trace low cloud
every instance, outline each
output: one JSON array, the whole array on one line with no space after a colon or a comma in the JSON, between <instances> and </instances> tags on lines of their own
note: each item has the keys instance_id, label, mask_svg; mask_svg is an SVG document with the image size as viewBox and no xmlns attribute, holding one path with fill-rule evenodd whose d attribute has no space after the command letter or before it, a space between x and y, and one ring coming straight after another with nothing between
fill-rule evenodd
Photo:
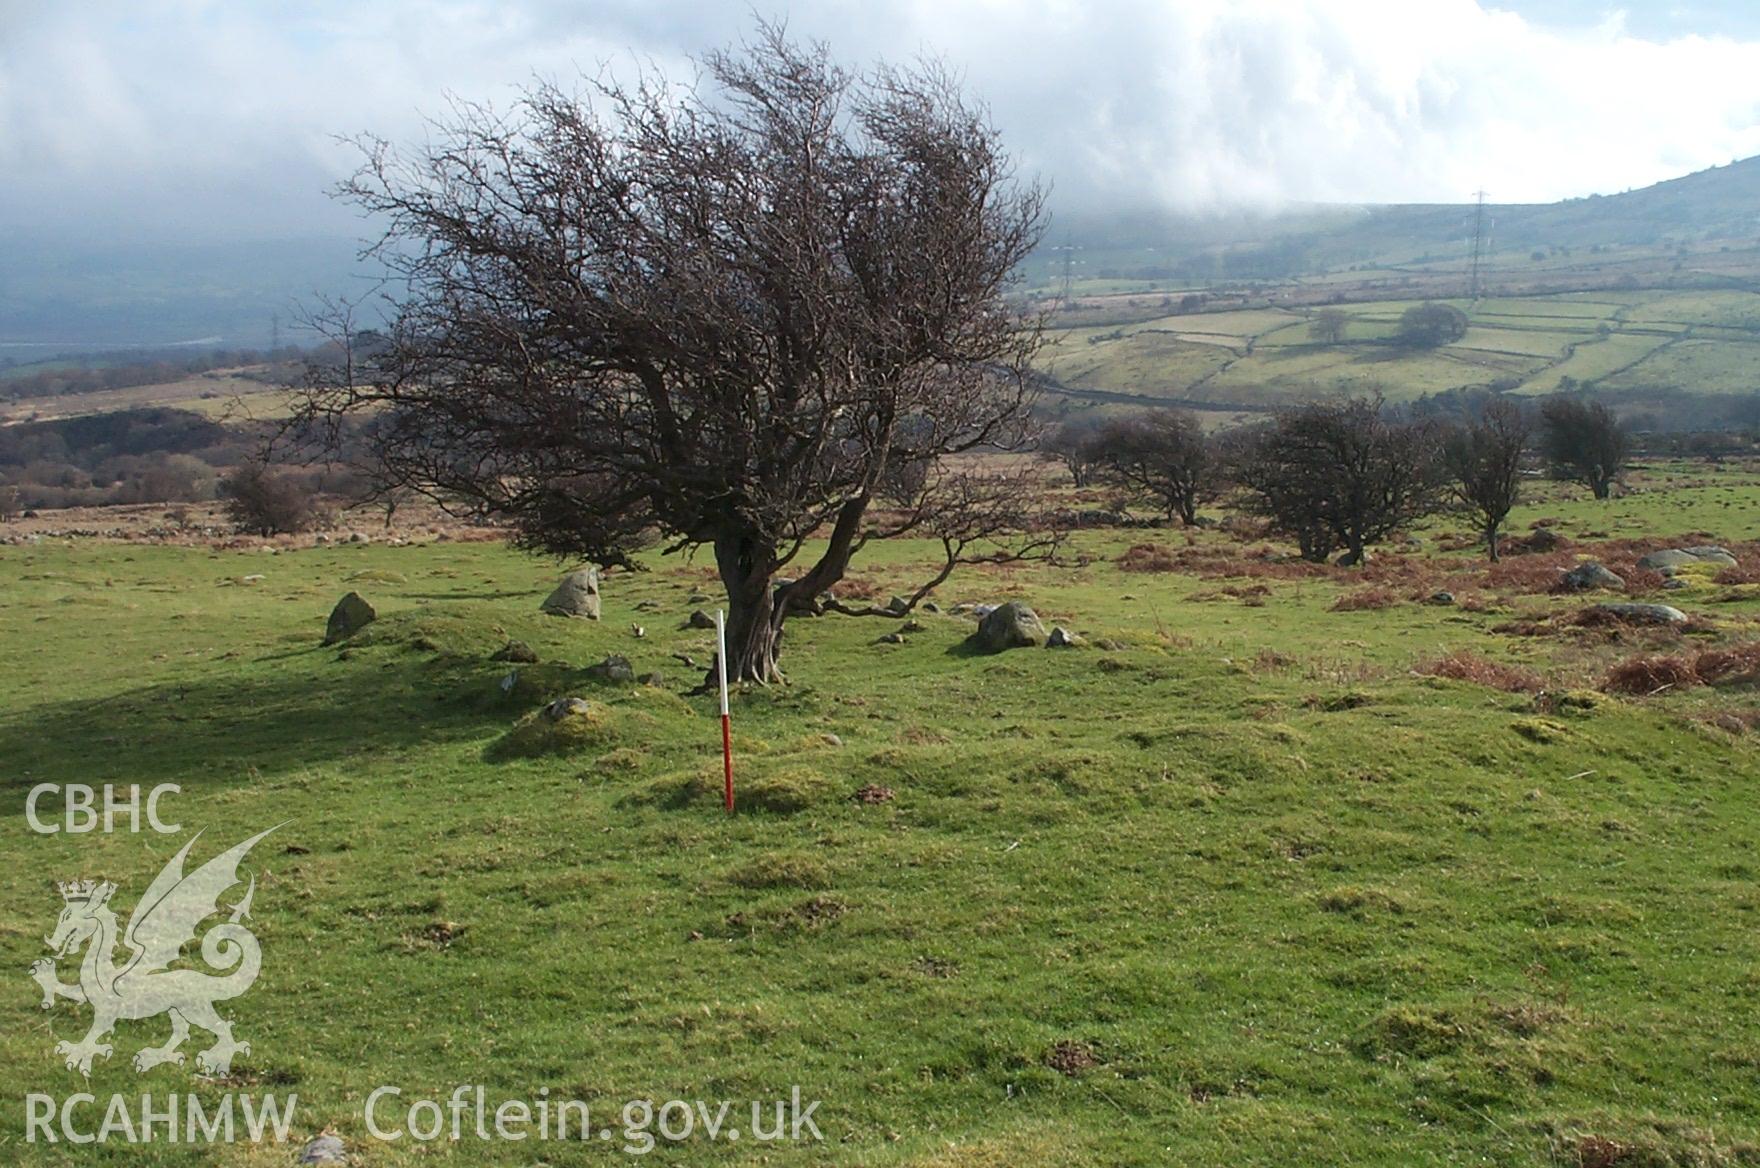
<instances>
[{"instance_id":1,"label":"low cloud","mask_svg":"<svg viewBox=\"0 0 1760 1168\"><path fill-rule=\"evenodd\" d=\"M850 64L934 52L946 57L989 105L1026 167L1051 180L1062 207L1201 207L1295 201L1461 201L1481 185L1498 201L1533 201L1620 190L1760 152L1760 42L1700 36L1645 40L1616 19L1576 29L1547 28L1474 0L1113 0L1103 5L1064 0L802 0L787 11L791 32L825 40ZM687 76L689 56L737 39L750 23L746 9L709 0L682 3L432 2L303 5L295 16L265 6L190 0L147 3L0 1L0 225L113 236L284 235L351 228L352 218L322 195L353 161L333 136L367 129L399 140L418 137L449 94L505 102L531 77L652 67Z\"/></svg>"}]
</instances>

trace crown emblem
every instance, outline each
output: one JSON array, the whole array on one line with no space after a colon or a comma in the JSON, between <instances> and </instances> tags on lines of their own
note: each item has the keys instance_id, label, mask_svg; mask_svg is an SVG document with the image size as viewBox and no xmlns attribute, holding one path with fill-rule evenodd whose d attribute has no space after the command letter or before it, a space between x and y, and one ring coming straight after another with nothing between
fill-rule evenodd
<instances>
[{"instance_id":1,"label":"crown emblem","mask_svg":"<svg viewBox=\"0 0 1760 1168\"><path fill-rule=\"evenodd\" d=\"M71 882L57 882L57 887L66 902L71 903L90 901L97 891L99 886L97 881L91 880L78 880Z\"/></svg>"}]
</instances>

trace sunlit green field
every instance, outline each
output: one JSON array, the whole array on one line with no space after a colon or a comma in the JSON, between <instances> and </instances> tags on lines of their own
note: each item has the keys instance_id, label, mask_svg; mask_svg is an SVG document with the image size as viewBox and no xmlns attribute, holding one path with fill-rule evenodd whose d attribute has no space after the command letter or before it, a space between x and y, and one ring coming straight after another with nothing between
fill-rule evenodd
<instances>
[{"instance_id":1,"label":"sunlit green field","mask_svg":"<svg viewBox=\"0 0 1760 1168\"><path fill-rule=\"evenodd\" d=\"M922 613L903 645L875 643L896 621L829 617L791 622L783 659L790 685L734 696L739 813L722 814L714 700L693 695L713 634L681 628L712 570L672 558L607 578L602 622L562 621L536 611L559 568L489 544L347 545L263 551L55 542L0 549L1 839L15 876L0 886L0 965L14 972L0 1006L0 1158L9 1163L289 1164L295 1148L24 1145L24 1093L297 1093L296 1142L334 1124L361 1165L616 1163L622 1144L380 1143L362 1125L366 1094L387 1083L418 1099L481 1083L492 1098L579 1097L613 1117L625 1100L818 1098L823 1145L661 1141L648 1158L663 1163L1015 1164L1575 1164L1606 1140L1642 1163L1752 1163L1760 1137L1760 899L1755 890L1760 764L1736 717L1760 707L1751 682L1624 698L1592 693L1617 660L1755 641L1756 588L1701 579L1664 597L1697 618L1692 632L1498 631L1514 621L1563 620L1589 602L1545 592L1547 573L1612 539L1705 532L1759 567L1760 485L1750 472L1680 465L1640 475L1639 491L1604 505L1546 486L1514 526L1545 519L1578 545L1529 571L1518 556L1495 574L1438 521L1415 552L1382 555L1366 573L1281 567L1254 540L1157 530L1085 532L1055 565L965 571L940 591L940 604L1020 598L1085 640L1080 648L969 655L969 617ZM225 1009L251 1047L226 1082L200 1082L186 1065L131 1071L134 1051L164 1041L164 1020L121 1023L87 1085L52 1050L84 1032L86 1006L43 1010L26 972L61 906L53 880L114 879L122 918L174 850L199 828L198 859L281 822L250 859L262 978ZM177 784L178 835L34 835L22 817L25 790L41 783ZM584 696L592 718L556 752L518 758L507 733L545 700ZM848 587L885 597L929 566L929 547L878 546ZM1423 675L1459 649L1540 679L1541 695ZM319 647L326 613L351 588L377 605L381 619L343 647ZM616 652L664 686L598 684L580 670ZM1173 567L1127 572L1118 558L1135 544L1159 545ZM487 659L511 637L529 641L543 663L516 667ZM1334 609L1379 587L1386 606ZM1439 586L1460 598L1448 608L1418 602Z\"/></svg>"}]
</instances>

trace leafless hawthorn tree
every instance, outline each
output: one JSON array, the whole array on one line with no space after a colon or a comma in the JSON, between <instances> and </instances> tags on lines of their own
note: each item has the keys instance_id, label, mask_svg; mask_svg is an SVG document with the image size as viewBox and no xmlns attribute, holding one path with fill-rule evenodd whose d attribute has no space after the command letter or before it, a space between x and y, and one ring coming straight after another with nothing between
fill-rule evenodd
<instances>
[{"instance_id":1,"label":"leafless hawthorn tree","mask_svg":"<svg viewBox=\"0 0 1760 1168\"><path fill-rule=\"evenodd\" d=\"M1441 483L1434 430L1427 423L1389 418L1379 398L1359 398L1342 401L1313 403L1284 411L1262 429L1239 440L1233 475L1248 491L1249 507L1298 540L1303 557L1319 563L1335 546L1347 549L1342 563L1361 564L1366 547L1435 508Z\"/></svg>"},{"instance_id":2,"label":"leafless hawthorn tree","mask_svg":"<svg viewBox=\"0 0 1760 1168\"><path fill-rule=\"evenodd\" d=\"M1128 487L1153 499L1169 520L1177 518L1188 528L1197 522L1197 506L1216 497L1221 481L1219 461L1194 414L1185 410L1154 409L1113 419L1102 428L1094 443L1098 459L1109 472Z\"/></svg>"},{"instance_id":3,"label":"leafless hawthorn tree","mask_svg":"<svg viewBox=\"0 0 1760 1168\"><path fill-rule=\"evenodd\" d=\"M1444 459L1452 480L1451 489L1456 498L1479 518L1490 561L1499 561L1498 530L1521 496L1521 462L1528 446L1531 428L1528 416L1520 402L1500 396L1485 400L1476 417L1450 431L1444 440Z\"/></svg>"},{"instance_id":4,"label":"leafless hawthorn tree","mask_svg":"<svg viewBox=\"0 0 1760 1168\"><path fill-rule=\"evenodd\" d=\"M1016 447L1029 435L1031 394L1025 368L1039 341L1039 321L1021 318L1002 295L1041 234L1043 193L1017 180L995 130L937 65L877 69L859 78L833 65L824 46L800 47L767 25L749 47L707 57L699 87L595 82L584 99L547 84L529 90L512 116L460 105L415 154L365 139L366 162L342 193L389 225L376 254L396 273L399 290L383 350L313 388L295 425L310 435L349 411L371 411L372 464L441 502L502 517L523 547L615 565L649 543L711 548L729 598L729 676L772 682L785 618L837 583L868 540L917 532L942 541L946 565L1023 553L1024 478L958 470L960 452ZM808 566L779 588L780 570L798 560Z\"/></svg>"},{"instance_id":5,"label":"leafless hawthorn tree","mask_svg":"<svg viewBox=\"0 0 1760 1168\"><path fill-rule=\"evenodd\" d=\"M1574 397L1552 397L1541 405L1541 449L1554 478L1563 481L1578 482L1588 487L1596 499L1606 500L1610 495L1612 486L1622 476L1632 448L1630 434L1605 403Z\"/></svg>"}]
</instances>

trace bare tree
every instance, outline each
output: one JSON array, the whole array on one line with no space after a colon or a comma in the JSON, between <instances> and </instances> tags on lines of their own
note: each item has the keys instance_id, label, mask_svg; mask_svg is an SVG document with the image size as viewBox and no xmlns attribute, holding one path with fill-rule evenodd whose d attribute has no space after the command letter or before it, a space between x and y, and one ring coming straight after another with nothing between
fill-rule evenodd
<instances>
[{"instance_id":1,"label":"bare tree","mask_svg":"<svg viewBox=\"0 0 1760 1168\"><path fill-rule=\"evenodd\" d=\"M239 531L266 537L306 530L317 519L311 491L295 481L285 469L270 466L261 461L251 460L240 465L221 481L220 490L228 518Z\"/></svg>"},{"instance_id":2,"label":"bare tree","mask_svg":"<svg viewBox=\"0 0 1760 1168\"><path fill-rule=\"evenodd\" d=\"M1335 547L1347 549L1342 563L1361 564L1366 547L1434 509L1439 500L1440 480L1434 428L1425 422L1392 420L1379 399L1360 398L1337 402L1314 403L1284 411L1262 429L1243 438L1236 457L1235 477L1249 491L1249 506L1298 541L1303 557L1319 563Z\"/></svg>"},{"instance_id":3,"label":"bare tree","mask_svg":"<svg viewBox=\"0 0 1760 1168\"><path fill-rule=\"evenodd\" d=\"M1095 453L1109 472L1125 485L1153 499L1169 520L1177 518L1187 527L1196 523L1197 506L1216 497L1221 483L1220 464L1199 422L1190 411L1157 409L1113 419L1102 428L1095 442Z\"/></svg>"},{"instance_id":4,"label":"bare tree","mask_svg":"<svg viewBox=\"0 0 1760 1168\"><path fill-rule=\"evenodd\" d=\"M1088 414L1066 419L1049 429L1041 438L1039 444L1040 451L1062 463L1069 472L1076 488L1088 487L1101 461L1098 440L1106 423L1096 415Z\"/></svg>"},{"instance_id":5,"label":"bare tree","mask_svg":"<svg viewBox=\"0 0 1760 1168\"><path fill-rule=\"evenodd\" d=\"M1041 335L1002 295L1041 234L1042 192L1016 181L995 129L939 67L882 68L858 78L766 25L753 46L705 59L703 89L595 83L589 102L545 84L528 91L512 116L460 105L413 156L366 139L367 161L343 193L389 225L378 253L401 287L384 347L347 376L320 379L295 422L308 434L347 411L374 411L369 458L398 482L446 504L503 517L526 548L616 565L649 544L711 548L729 599L729 676L772 682L785 618L838 582L869 539L915 532L940 538L948 563L1020 553L1043 540L1016 541L1026 496L1021 476L973 473L951 454L1019 446L1030 434L1031 388L1025 371ZM780 570L805 555L806 568L778 587Z\"/></svg>"},{"instance_id":6,"label":"bare tree","mask_svg":"<svg viewBox=\"0 0 1760 1168\"><path fill-rule=\"evenodd\" d=\"M1494 562L1499 559L1498 533L1508 514L1519 500L1521 488L1521 463L1529 442L1530 426L1528 415L1520 402L1503 396L1486 399L1475 418L1447 433L1443 447L1446 466L1453 481L1451 489L1456 498L1477 516L1485 537L1488 556Z\"/></svg>"},{"instance_id":7,"label":"bare tree","mask_svg":"<svg viewBox=\"0 0 1760 1168\"><path fill-rule=\"evenodd\" d=\"M1309 338L1323 344L1338 344L1344 339L1350 318L1343 310L1336 308L1325 308L1316 313L1309 327Z\"/></svg>"},{"instance_id":8,"label":"bare tree","mask_svg":"<svg viewBox=\"0 0 1760 1168\"><path fill-rule=\"evenodd\" d=\"M1589 488L1596 499L1607 500L1613 485L1622 475L1631 452L1631 440L1628 432L1604 403L1576 397L1553 397L1541 405L1541 450L1554 478L1583 484Z\"/></svg>"}]
</instances>

